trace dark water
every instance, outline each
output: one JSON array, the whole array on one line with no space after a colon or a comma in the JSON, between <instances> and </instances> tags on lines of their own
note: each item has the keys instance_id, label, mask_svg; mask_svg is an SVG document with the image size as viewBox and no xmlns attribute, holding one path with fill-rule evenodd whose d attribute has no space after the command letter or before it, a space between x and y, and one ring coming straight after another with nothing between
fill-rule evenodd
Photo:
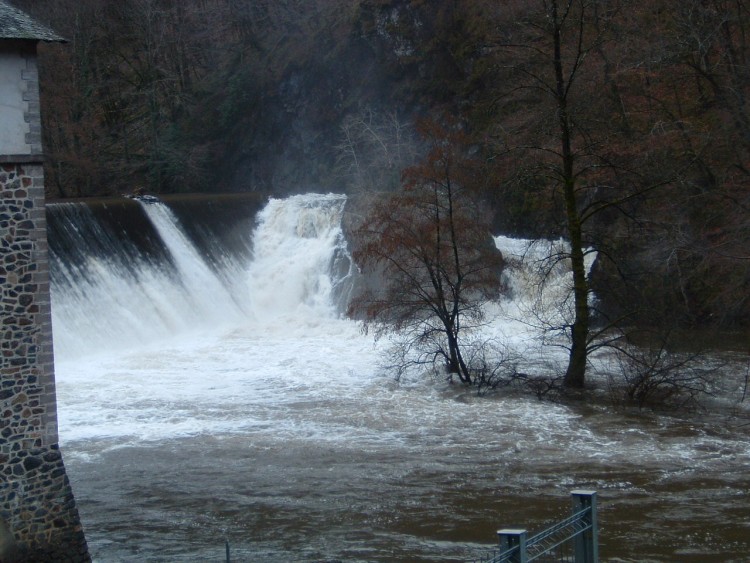
<instances>
[{"instance_id":1,"label":"dark water","mask_svg":"<svg viewBox=\"0 0 750 563\"><path fill-rule=\"evenodd\" d=\"M414 436L409 443L362 447L355 442L330 441L323 445L307 438L276 438L271 430L239 436L199 436L101 452L101 444L67 447L69 468L92 553L98 561L220 561L224 555L224 540L228 540L236 561L462 561L481 556L493 542L497 528L517 524L534 532L569 514L569 491L578 487L598 490L600 513L600 554L606 561L748 561L750 552L750 481L747 440L730 429L710 430L715 426L665 418L643 419L602 412L588 414L580 425L612 440L612 451L621 439L628 456L604 450L599 457L587 451L577 460L574 437L566 449L555 443L528 448L522 444L509 451L503 441L488 437L486 448L481 435L463 446L446 434L446 445ZM638 457L628 440L654 450ZM516 431L509 431L511 441L520 437ZM501 430L490 424L487 433Z\"/></svg>"}]
</instances>

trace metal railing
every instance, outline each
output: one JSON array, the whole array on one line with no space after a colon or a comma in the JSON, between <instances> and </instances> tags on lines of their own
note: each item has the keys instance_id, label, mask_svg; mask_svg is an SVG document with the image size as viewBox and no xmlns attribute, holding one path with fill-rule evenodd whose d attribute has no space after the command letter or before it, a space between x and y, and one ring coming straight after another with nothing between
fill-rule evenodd
<instances>
[{"instance_id":1,"label":"metal railing","mask_svg":"<svg viewBox=\"0 0 750 563\"><path fill-rule=\"evenodd\" d=\"M598 537L596 492L587 490L573 490L571 494L573 502L572 515L529 538L525 529L509 528L498 530L499 550L491 558L481 559L480 563L528 563L553 554L562 547L572 543L572 557L560 558L559 560L575 563L598 563Z\"/></svg>"}]
</instances>

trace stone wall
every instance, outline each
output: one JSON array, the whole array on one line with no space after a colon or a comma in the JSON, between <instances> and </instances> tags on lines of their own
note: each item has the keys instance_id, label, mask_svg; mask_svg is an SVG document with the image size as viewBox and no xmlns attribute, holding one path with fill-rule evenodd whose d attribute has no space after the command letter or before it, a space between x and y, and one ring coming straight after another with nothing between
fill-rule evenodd
<instances>
[{"instance_id":1,"label":"stone wall","mask_svg":"<svg viewBox=\"0 0 750 563\"><path fill-rule=\"evenodd\" d=\"M0 149L3 155L42 155L42 146L38 68L34 46L22 41L2 41L0 45L0 124Z\"/></svg>"},{"instance_id":2,"label":"stone wall","mask_svg":"<svg viewBox=\"0 0 750 563\"><path fill-rule=\"evenodd\" d=\"M16 164L0 163L0 278L2 313L0 320L0 532L0 561L90 561L79 517L58 444L54 375L43 175L41 163Z\"/></svg>"}]
</instances>

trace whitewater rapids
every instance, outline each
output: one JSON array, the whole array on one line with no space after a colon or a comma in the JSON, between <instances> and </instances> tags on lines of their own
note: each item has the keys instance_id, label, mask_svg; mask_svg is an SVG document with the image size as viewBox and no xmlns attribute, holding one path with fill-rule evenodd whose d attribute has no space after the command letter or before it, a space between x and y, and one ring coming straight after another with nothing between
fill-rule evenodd
<instances>
[{"instance_id":1,"label":"whitewater rapids","mask_svg":"<svg viewBox=\"0 0 750 563\"><path fill-rule=\"evenodd\" d=\"M750 448L746 434L699 421L657 416L649 417L500 396L488 399L442 381L414 376L397 382L377 369L380 345L339 313L353 271L340 224L347 200L343 196L309 194L271 201L247 228L248 254L197 247L184 224L165 204L142 205L162 246L147 257L133 250L84 208L55 210L82 247L90 243L77 234L93 230L112 247L72 257L53 248L53 312L60 438L92 554L97 561L174 561L221 560L227 538L236 560L457 561L481 556L492 544L497 527L520 523L534 530L567 513L569 489L584 487L600 490L603 557L615 560L738 560L750 548L746 502ZM523 344L535 363L550 360L525 335L522 273L517 269L514 303L504 303L489 331ZM516 245L520 265L521 244L499 239L497 244Z\"/></svg>"}]
</instances>

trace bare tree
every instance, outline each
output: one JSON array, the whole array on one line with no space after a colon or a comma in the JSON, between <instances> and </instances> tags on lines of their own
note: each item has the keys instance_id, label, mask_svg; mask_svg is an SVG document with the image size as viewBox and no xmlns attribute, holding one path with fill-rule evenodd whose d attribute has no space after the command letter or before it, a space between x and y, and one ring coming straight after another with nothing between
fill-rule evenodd
<instances>
[{"instance_id":1,"label":"bare tree","mask_svg":"<svg viewBox=\"0 0 750 563\"><path fill-rule=\"evenodd\" d=\"M499 294L502 260L491 239L489 228L469 192L477 180L470 165L461 154L464 136L457 126L444 127L434 122L423 122L421 128L431 148L425 162L406 171L403 192L380 198L356 233L357 247L355 259L367 273L381 273L384 285L366 292L352 303L350 314L363 317L367 326L373 326L380 335L394 331L401 333L401 356L409 356L414 363L443 363L448 373L466 384L475 383L476 375L464 353L464 338L483 322L483 305Z\"/></svg>"},{"instance_id":2,"label":"bare tree","mask_svg":"<svg viewBox=\"0 0 750 563\"><path fill-rule=\"evenodd\" d=\"M495 137L500 141L495 157L514 172L505 175L504 185L521 184L525 193L535 193L550 217L548 234L563 235L570 246L549 262L553 266L562 259L568 263L572 274L571 292L572 314L563 324L551 328L567 336L569 355L563 383L568 388L584 388L590 353L607 342L599 338L622 319L599 317L596 321L587 258L594 252L604 261L613 258L611 236L615 226L633 219L637 203L675 179L677 164L665 159L656 167L645 153L633 154L632 145L639 138L621 89L612 85L612 69L618 56L625 57L616 47L617 31L622 27L623 11L618 0L540 0L532 3L516 2L502 8L500 15L508 20L494 43L498 68L503 78L494 107L499 116Z\"/></svg>"},{"instance_id":3,"label":"bare tree","mask_svg":"<svg viewBox=\"0 0 750 563\"><path fill-rule=\"evenodd\" d=\"M401 171L415 163L419 144L412 124L400 117L396 110L380 113L369 107L346 117L340 127L341 139L337 146L337 174L345 180L350 191L393 191L399 187Z\"/></svg>"},{"instance_id":4,"label":"bare tree","mask_svg":"<svg viewBox=\"0 0 750 563\"><path fill-rule=\"evenodd\" d=\"M627 343L622 343L616 347L615 357L618 367L610 377L614 392L624 392L626 400L641 407L650 404L678 407L695 407L699 405L702 398L712 394L721 366L716 360L710 362L702 351L676 351L671 348L668 337L661 334L656 336L658 340L637 346Z\"/></svg>"},{"instance_id":5,"label":"bare tree","mask_svg":"<svg viewBox=\"0 0 750 563\"><path fill-rule=\"evenodd\" d=\"M529 167L537 182L550 188L552 197L559 193L566 238L569 242L569 249L562 258L569 260L572 273L573 319L565 328L570 338L570 352L564 383L568 387L580 388L584 386L590 346L591 314L589 298L591 292L585 261L588 250L584 236L584 224L593 209L588 203L596 188L584 178L598 163L594 155L595 145L582 128L584 120L579 119L581 82L585 81L584 72L587 59L603 40L602 32L592 26L592 3L585 0L543 0L530 7L517 6L515 16L519 18L519 26L509 35L498 39L500 49L510 57L511 74L521 80L506 96L518 104L520 95L548 111L541 122L518 125L533 131L524 135L524 142L507 135L504 141L509 152L533 153L538 162Z\"/></svg>"}]
</instances>

